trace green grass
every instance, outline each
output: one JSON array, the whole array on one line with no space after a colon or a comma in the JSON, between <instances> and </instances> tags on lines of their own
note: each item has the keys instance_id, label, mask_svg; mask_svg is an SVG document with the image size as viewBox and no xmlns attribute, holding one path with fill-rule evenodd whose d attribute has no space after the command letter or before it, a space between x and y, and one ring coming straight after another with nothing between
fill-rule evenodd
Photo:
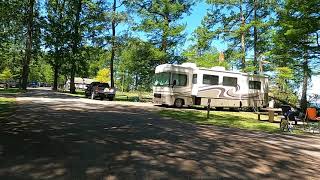
<instances>
[{"instance_id":1,"label":"green grass","mask_svg":"<svg viewBox=\"0 0 320 180\"><path fill-rule=\"evenodd\" d=\"M0 97L0 120L1 120L7 117L13 113L14 109L15 98Z\"/></svg>"},{"instance_id":2,"label":"green grass","mask_svg":"<svg viewBox=\"0 0 320 180\"><path fill-rule=\"evenodd\" d=\"M123 92L117 91L116 94L115 99L113 100L118 101L122 101L139 102L151 102L152 100L152 93L148 92L137 92L139 91ZM68 95L79 97L85 97L84 93L85 92L81 90L77 90L76 93L77 94L71 94L67 91L62 91L62 93L68 93Z\"/></svg>"},{"instance_id":3,"label":"green grass","mask_svg":"<svg viewBox=\"0 0 320 180\"><path fill-rule=\"evenodd\" d=\"M151 102L152 100L152 93L148 92L144 92L133 91L129 92L116 92L116 95L115 100L119 101L123 101L140 102Z\"/></svg>"},{"instance_id":4,"label":"green grass","mask_svg":"<svg viewBox=\"0 0 320 180\"><path fill-rule=\"evenodd\" d=\"M58 92L64 93L70 95L70 96L81 97L85 97L84 92L83 90L76 90L76 93L74 94L72 94L68 91L59 90Z\"/></svg>"},{"instance_id":5,"label":"green grass","mask_svg":"<svg viewBox=\"0 0 320 180\"><path fill-rule=\"evenodd\" d=\"M10 88L6 89L0 88L0 94L9 95L15 95L23 92L25 91L18 88Z\"/></svg>"},{"instance_id":6,"label":"green grass","mask_svg":"<svg viewBox=\"0 0 320 180\"><path fill-rule=\"evenodd\" d=\"M276 133L280 132L279 127L279 123L272 123L265 121L258 121L257 115L251 112L237 112L215 111L211 111L209 119L206 118L208 112L197 110L199 111L191 110L163 110L159 112L162 116L169 117L182 121L187 122L198 124L212 125L237 128L251 130L261 131L265 132ZM262 116L261 119L267 119L267 116Z\"/></svg>"}]
</instances>

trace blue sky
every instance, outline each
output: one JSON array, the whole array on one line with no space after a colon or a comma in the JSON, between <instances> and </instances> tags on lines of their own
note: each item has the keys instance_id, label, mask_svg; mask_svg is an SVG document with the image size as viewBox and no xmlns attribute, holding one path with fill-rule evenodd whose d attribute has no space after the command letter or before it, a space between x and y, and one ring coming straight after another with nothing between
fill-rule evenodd
<instances>
[{"instance_id":1,"label":"blue sky","mask_svg":"<svg viewBox=\"0 0 320 180\"><path fill-rule=\"evenodd\" d=\"M189 39L192 37L192 34L198 26L200 26L202 20L206 14L207 10L210 6L203 1L201 1L196 4L192 9L191 14L187 15L184 15L183 19L181 21L182 24L186 24L185 32L186 34L186 40L184 44L182 44L180 48L185 49L190 46L193 42ZM222 51L226 49L226 44L218 40L214 40L216 41L213 41L212 45L217 48L218 51ZM133 32L132 31L133 35L141 37L142 39L146 39L146 36L141 32ZM128 29L128 25L119 25L118 27L120 31L126 30ZM134 17L135 21L139 19L138 17Z\"/></svg>"},{"instance_id":2,"label":"blue sky","mask_svg":"<svg viewBox=\"0 0 320 180\"><path fill-rule=\"evenodd\" d=\"M203 18L206 14L207 13L207 9L211 7L203 1L201 1L192 8L192 11L190 15L186 15L183 19L182 23L186 23L187 26L185 31L187 34L187 39L183 47L184 48L186 48L193 43L190 39L190 38L192 35L192 34L197 27L201 25L201 22ZM227 47L226 44L221 41L217 40L214 40L212 44L218 51L222 51L226 50Z\"/></svg>"}]
</instances>

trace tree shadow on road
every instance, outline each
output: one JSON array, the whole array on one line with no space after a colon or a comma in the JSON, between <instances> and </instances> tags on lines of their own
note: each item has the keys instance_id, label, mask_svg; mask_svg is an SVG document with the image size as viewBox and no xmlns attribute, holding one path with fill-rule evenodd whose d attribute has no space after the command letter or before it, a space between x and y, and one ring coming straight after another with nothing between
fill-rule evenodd
<instances>
[{"instance_id":1,"label":"tree shadow on road","mask_svg":"<svg viewBox=\"0 0 320 180\"><path fill-rule=\"evenodd\" d=\"M320 138L308 138L301 136L278 135L202 125L196 125L184 123L167 118L161 118L150 110L139 107L103 105L78 102L34 103L26 102L20 105L15 116L0 123L0 179L101 179L105 178L132 179L209 179L222 178L255 179L267 178L278 179L296 179L319 178L319 166Z\"/></svg>"}]
</instances>

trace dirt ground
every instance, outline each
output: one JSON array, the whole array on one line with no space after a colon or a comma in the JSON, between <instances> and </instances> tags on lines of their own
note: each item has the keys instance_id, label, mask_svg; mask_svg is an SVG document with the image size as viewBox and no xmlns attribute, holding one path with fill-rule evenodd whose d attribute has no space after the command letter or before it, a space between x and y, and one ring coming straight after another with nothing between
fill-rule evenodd
<instances>
[{"instance_id":1,"label":"dirt ground","mask_svg":"<svg viewBox=\"0 0 320 180\"><path fill-rule=\"evenodd\" d=\"M15 179L78 179L197 179L218 179L222 178L245 179L320 179L320 135L310 136L295 136L263 133L227 128L190 124L160 117L156 112L159 108L150 104L93 100L68 96L46 90L34 90L17 97L17 106L15 114L0 122L0 179L6 180Z\"/></svg>"}]
</instances>

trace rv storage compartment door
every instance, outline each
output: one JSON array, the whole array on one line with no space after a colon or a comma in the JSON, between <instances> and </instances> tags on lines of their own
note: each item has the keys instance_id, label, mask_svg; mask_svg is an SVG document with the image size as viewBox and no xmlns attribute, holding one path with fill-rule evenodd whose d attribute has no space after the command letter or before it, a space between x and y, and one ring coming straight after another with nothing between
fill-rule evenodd
<instances>
[{"instance_id":1,"label":"rv storage compartment door","mask_svg":"<svg viewBox=\"0 0 320 180\"><path fill-rule=\"evenodd\" d=\"M223 99L219 98L219 99L212 98L211 101L210 106L215 107L240 107L240 100L236 99L232 100L234 99ZM201 98L201 105L206 106L208 102L208 98Z\"/></svg>"}]
</instances>

